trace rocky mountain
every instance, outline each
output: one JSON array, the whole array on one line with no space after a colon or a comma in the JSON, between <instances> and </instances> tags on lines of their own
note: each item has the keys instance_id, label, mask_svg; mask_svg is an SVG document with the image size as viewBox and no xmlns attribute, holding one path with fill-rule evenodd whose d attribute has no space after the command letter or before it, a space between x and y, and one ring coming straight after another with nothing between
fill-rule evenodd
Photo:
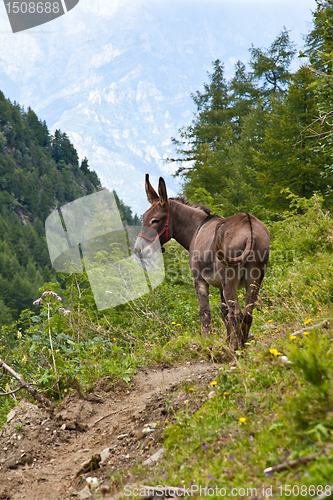
<instances>
[{"instance_id":1,"label":"rocky mountain","mask_svg":"<svg viewBox=\"0 0 333 500\"><path fill-rule=\"evenodd\" d=\"M308 32L304 21L311 18L310 8L315 6L314 0L295 2L292 10L287 3L235 2L231 4L220 0L178 0L166 1L134 0L106 2L102 0L80 0L79 4L67 14L43 26L14 35L8 31L8 21L5 11L0 10L0 32L2 48L0 56L0 87L6 96L34 109L40 118L46 121L51 130L58 128L67 133L77 149L81 158L88 156L91 167L96 170L103 184L117 191L120 197L138 213L142 213L147 207L143 188L145 172L151 173L152 182L156 185L159 174L165 176L171 195L179 191L179 183L171 177L176 167L164 160L173 154L171 137L176 136L179 128L190 123L194 108L190 95L203 85L216 57L225 62L226 75L231 77L234 64L239 58L246 62L251 41L258 46L268 46L284 25L291 29L292 38L301 45L300 32Z\"/></svg>"}]
</instances>

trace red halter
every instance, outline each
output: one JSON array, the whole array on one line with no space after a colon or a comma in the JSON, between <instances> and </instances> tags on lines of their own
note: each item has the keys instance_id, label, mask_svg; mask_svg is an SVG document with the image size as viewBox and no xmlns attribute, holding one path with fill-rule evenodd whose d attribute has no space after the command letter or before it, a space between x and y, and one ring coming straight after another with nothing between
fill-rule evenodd
<instances>
[{"instance_id":1,"label":"red halter","mask_svg":"<svg viewBox=\"0 0 333 500\"><path fill-rule=\"evenodd\" d=\"M166 224L162 231L153 238L150 237L141 233L141 231L138 235L138 237L141 237L146 240L152 242L155 251L157 251L158 247L157 243L156 243L163 234L166 233L166 236L164 244L169 241L168 228L170 216L170 205L169 203L168 209L168 213L167 217Z\"/></svg>"}]
</instances>

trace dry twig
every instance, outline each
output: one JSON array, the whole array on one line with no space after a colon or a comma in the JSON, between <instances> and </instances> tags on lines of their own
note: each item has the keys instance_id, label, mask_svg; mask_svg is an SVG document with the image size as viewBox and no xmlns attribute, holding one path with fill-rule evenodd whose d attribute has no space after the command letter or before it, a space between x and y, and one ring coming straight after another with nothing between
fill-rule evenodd
<instances>
[{"instance_id":1,"label":"dry twig","mask_svg":"<svg viewBox=\"0 0 333 500\"><path fill-rule=\"evenodd\" d=\"M323 454L326 454L328 450L329 452L330 447L328 447L324 448L324 449L312 454L305 456L299 458L294 460L289 461L264 469L264 473L276 472L280 472L284 470L298 466L298 465L306 463Z\"/></svg>"},{"instance_id":2,"label":"dry twig","mask_svg":"<svg viewBox=\"0 0 333 500\"><path fill-rule=\"evenodd\" d=\"M125 407L125 408L120 409L107 414L103 416L94 422L92 423L90 427L92 427L104 419L114 414L116 414L125 411L129 409L129 407Z\"/></svg>"},{"instance_id":3,"label":"dry twig","mask_svg":"<svg viewBox=\"0 0 333 500\"><path fill-rule=\"evenodd\" d=\"M312 326L303 328L292 333L291 334L291 335L295 335L300 334L306 331L311 330L316 328L327 327L329 326L329 323L327 319L326 319L322 321L322 322Z\"/></svg>"},{"instance_id":4,"label":"dry twig","mask_svg":"<svg viewBox=\"0 0 333 500\"><path fill-rule=\"evenodd\" d=\"M32 396L33 398L51 408L55 407L54 406L54 405L51 401L41 394L21 377L15 370L8 365L1 359L0 360L0 367L2 367L7 371L17 380L18 380L22 388L26 389Z\"/></svg>"}]
</instances>

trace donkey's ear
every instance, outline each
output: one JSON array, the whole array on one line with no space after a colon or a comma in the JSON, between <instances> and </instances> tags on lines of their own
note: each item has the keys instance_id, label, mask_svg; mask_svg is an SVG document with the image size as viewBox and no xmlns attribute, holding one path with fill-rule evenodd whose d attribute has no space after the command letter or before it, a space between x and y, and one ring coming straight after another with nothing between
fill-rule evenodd
<instances>
[{"instance_id":1,"label":"donkey's ear","mask_svg":"<svg viewBox=\"0 0 333 500\"><path fill-rule=\"evenodd\" d=\"M158 201L158 196L156 192L149 182L149 174L146 174L145 179L145 186L148 202L150 202L152 205L157 199Z\"/></svg>"},{"instance_id":2,"label":"donkey's ear","mask_svg":"<svg viewBox=\"0 0 333 500\"><path fill-rule=\"evenodd\" d=\"M167 205L168 204L168 200L166 186L164 179L161 177L160 176L159 182L159 186L158 188L160 205L163 207Z\"/></svg>"}]
</instances>

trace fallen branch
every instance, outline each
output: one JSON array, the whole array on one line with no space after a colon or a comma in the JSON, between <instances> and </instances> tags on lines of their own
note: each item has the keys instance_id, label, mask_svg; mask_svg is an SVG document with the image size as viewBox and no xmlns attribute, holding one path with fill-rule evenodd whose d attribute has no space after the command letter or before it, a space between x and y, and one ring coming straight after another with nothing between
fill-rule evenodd
<instances>
[{"instance_id":1,"label":"fallen branch","mask_svg":"<svg viewBox=\"0 0 333 500\"><path fill-rule=\"evenodd\" d=\"M276 472L280 472L287 469L296 467L297 466L308 462L321 455L326 453L329 449L330 448L326 448L324 449L319 451L313 454L301 457L297 459L286 462L264 469L264 473Z\"/></svg>"},{"instance_id":2,"label":"fallen branch","mask_svg":"<svg viewBox=\"0 0 333 500\"><path fill-rule=\"evenodd\" d=\"M4 396L11 395L17 392L23 388L22 384L19 388L17 388L14 390L8 392L2 393L0 393L0 396Z\"/></svg>"},{"instance_id":3,"label":"fallen branch","mask_svg":"<svg viewBox=\"0 0 333 500\"><path fill-rule=\"evenodd\" d=\"M32 396L35 399L40 402L44 404L48 407L52 408L55 406L54 405L51 401L41 394L21 377L18 373L14 372L16 371L8 365L0 358L0 367L2 367L11 374L14 378L18 380L22 388L26 389Z\"/></svg>"},{"instance_id":4,"label":"fallen branch","mask_svg":"<svg viewBox=\"0 0 333 500\"><path fill-rule=\"evenodd\" d=\"M114 414L116 414L125 411L129 409L129 407L125 407L125 408L114 411L103 416L94 422L92 423L90 427L92 427L104 419Z\"/></svg>"},{"instance_id":5,"label":"fallen branch","mask_svg":"<svg viewBox=\"0 0 333 500\"><path fill-rule=\"evenodd\" d=\"M329 326L329 322L327 319L323 321L322 322L312 326L303 328L292 333L289 335L295 335L303 333L303 332L317 328L323 327L327 327Z\"/></svg>"}]
</instances>

